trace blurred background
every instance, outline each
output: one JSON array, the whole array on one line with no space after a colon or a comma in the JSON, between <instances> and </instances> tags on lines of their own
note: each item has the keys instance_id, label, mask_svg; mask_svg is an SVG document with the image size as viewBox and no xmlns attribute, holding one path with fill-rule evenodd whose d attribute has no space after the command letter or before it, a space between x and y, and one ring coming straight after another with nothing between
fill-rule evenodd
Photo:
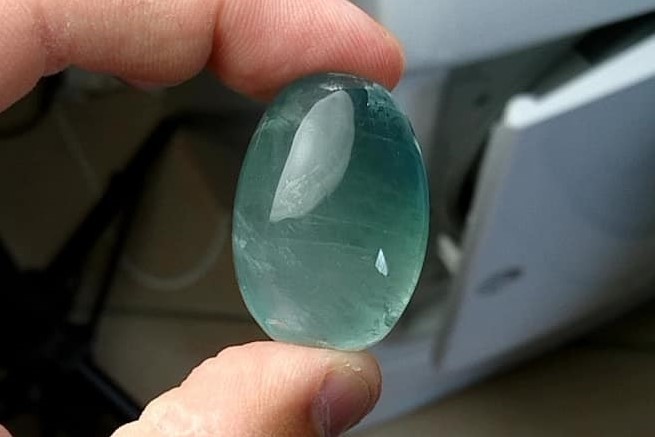
<instances>
[{"instance_id":1,"label":"blurred background","mask_svg":"<svg viewBox=\"0 0 655 437\"><path fill-rule=\"evenodd\" d=\"M522 194L503 191L503 186L550 186L549 180L498 178L528 162L516 150L537 150L532 134L540 123L514 122L510 110L517 95L560 97L563 87L585 87L591 74L610 74L602 68L613 67L621 78L636 70L643 72L624 86L619 78L596 86L593 102L643 84L632 119L652 119L655 91L654 2L581 2L574 7L565 2L476 2L468 5L424 0L407 5L384 1L362 1L358 4L397 34L408 50L408 71L394 94L409 113L423 148L431 177L433 217L431 247L419 288L402 320L389 337L372 351L381 361L386 386L379 407L350 435L364 437L412 435L475 436L650 436L655 434L655 319L652 228L647 226L620 238L611 232L573 237L595 223L568 221L556 201L543 195L557 229L536 221L526 202L507 202ZM266 338L247 312L236 285L231 256L231 209L240 162L264 107L225 88L205 72L184 85L164 90L135 90L110 77L70 70L43 80L34 91L0 117L0 340L8 346L0 354L0 419L17 435L107 435L156 395L178 384L193 367L227 346ZM653 128L616 117L616 129L639 130L642 134L611 143L655 165ZM651 195L633 203L608 203L606 209L641 218L655 210ZM601 142L577 139L574 128L570 137L548 136L550 142L571 143L576 157L596 152L574 146ZM550 246L539 240L514 240L521 223L534 224L525 235L547 234ZM631 190L655 189L652 177L615 194L621 199L630 198ZM566 115L594 105L568 97ZM561 275L547 260L565 260L573 273ZM489 258L516 262L487 268ZM606 160L595 168L577 167L583 174L606 168ZM581 280L601 269L597 282ZM613 111L631 107L608 102ZM589 262L569 263L570 255ZM569 132L555 124L550 131ZM631 250L616 249L619 240ZM509 230L493 223L511 223ZM512 168L497 164L512 161Z\"/></svg>"}]
</instances>

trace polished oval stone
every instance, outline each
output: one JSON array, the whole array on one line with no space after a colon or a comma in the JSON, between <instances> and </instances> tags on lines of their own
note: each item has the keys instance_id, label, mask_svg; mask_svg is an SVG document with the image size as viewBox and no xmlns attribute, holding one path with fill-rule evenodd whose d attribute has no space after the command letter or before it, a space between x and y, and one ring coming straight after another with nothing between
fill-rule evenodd
<instances>
[{"instance_id":1,"label":"polished oval stone","mask_svg":"<svg viewBox=\"0 0 655 437\"><path fill-rule=\"evenodd\" d=\"M382 340L398 321L414 292L424 261L429 225L428 184L420 150L407 117L401 112L386 89L368 81L344 74L323 74L305 78L292 84L279 95L264 115L251 141L240 173L234 210L233 247L237 278L245 302L251 314L271 338L292 343L346 350L362 350Z\"/></svg>"}]
</instances>

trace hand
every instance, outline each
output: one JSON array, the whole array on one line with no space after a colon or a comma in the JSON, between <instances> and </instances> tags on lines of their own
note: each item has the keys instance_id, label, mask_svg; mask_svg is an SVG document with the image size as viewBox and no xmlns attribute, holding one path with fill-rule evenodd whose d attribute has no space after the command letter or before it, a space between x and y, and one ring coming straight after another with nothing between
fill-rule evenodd
<instances>
[{"instance_id":1,"label":"hand","mask_svg":"<svg viewBox=\"0 0 655 437\"><path fill-rule=\"evenodd\" d=\"M206 66L229 86L252 97L267 99L273 96L280 87L305 74L322 71L342 71L360 75L379 82L391 89L398 81L404 66L402 51L394 38L359 9L345 0L15 0L0 0L3 24L0 29L0 112L30 91L42 76L55 73L71 65L97 72L110 73L136 85L172 85L187 80Z\"/></svg>"},{"instance_id":2,"label":"hand","mask_svg":"<svg viewBox=\"0 0 655 437\"><path fill-rule=\"evenodd\" d=\"M97 72L109 73L137 86L172 85L188 79L207 66L228 86L254 98L268 99L287 83L306 74L323 71L340 71L360 75L392 88L400 78L404 65L402 52L396 40L365 14L345 0L0 0L3 22L0 32L0 111L5 109L32 89L42 76L55 73L71 65ZM178 387L164 394L149 404L138 421L124 426L115 433L114 437L195 436L219 437L338 435L362 418L374 405L380 395L380 374L375 360L367 355L306 348L270 342L263 342L227 349L201 365ZM0 425L0 437L6 437L7 433Z\"/></svg>"},{"instance_id":3,"label":"hand","mask_svg":"<svg viewBox=\"0 0 655 437\"><path fill-rule=\"evenodd\" d=\"M182 384L158 397L147 406L138 421L125 425L114 433L112 437L252 437L256 436L291 437L336 436L357 422L372 409L380 394L380 374L376 361L369 355L362 353L346 353L288 345L274 342L258 342L225 349L215 357L207 360L194 370ZM8 433L0 426L0 437L9 437Z\"/></svg>"}]
</instances>

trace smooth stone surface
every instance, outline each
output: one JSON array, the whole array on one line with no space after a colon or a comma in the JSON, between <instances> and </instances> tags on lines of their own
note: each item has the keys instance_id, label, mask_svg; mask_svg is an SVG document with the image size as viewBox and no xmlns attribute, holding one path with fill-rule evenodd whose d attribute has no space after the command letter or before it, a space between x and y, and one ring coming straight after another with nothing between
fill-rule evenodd
<instances>
[{"instance_id":1,"label":"smooth stone surface","mask_svg":"<svg viewBox=\"0 0 655 437\"><path fill-rule=\"evenodd\" d=\"M283 91L266 112L253 136L240 174L234 211L233 248L238 282L248 309L267 334L273 339L292 343L346 350L362 350L382 340L398 321L414 291L423 265L429 228L428 184L420 151L408 119L398 108L387 91L379 85L348 75L324 74L301 79Z\"/></svg>"}]
</instances>

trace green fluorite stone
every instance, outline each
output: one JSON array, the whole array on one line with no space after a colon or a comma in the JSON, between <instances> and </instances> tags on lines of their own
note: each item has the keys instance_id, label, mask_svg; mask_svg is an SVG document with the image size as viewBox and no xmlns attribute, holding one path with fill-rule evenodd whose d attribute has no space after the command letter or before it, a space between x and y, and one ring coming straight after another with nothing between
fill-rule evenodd
<instances>
[{"instance_id":1,"label":"green fluorite stone","mask_svg":"<svg viewBox=\"0 0 655 437\"><path fill-rule=\"evenodd\" d=\"M251 314L271 338L292 343L346 350L362 350L382 340L398 321L414 291L424 262L429 226L428 184L420 150L407 117L401 112L386 89L363 79L343 74L322 74L297 81L284 90L265 113L250 143L238 182L233 225L233 252L238 282L245 302Z\"/></svg>"}]
</instances>

